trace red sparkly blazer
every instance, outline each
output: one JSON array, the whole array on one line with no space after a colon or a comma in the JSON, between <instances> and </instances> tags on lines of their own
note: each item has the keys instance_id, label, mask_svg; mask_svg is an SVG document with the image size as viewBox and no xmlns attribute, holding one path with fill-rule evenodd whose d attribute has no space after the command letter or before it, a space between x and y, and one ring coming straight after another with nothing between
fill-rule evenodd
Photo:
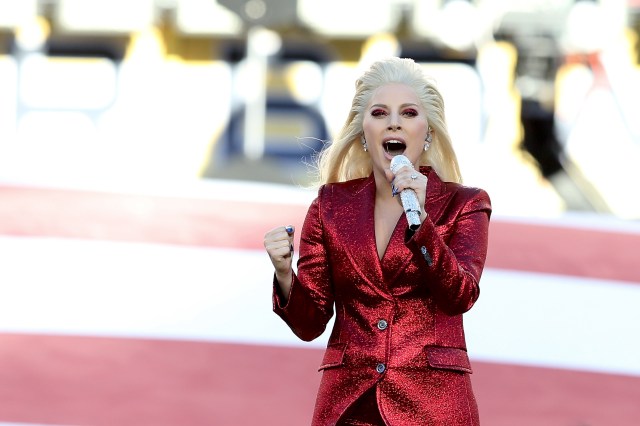
<instances>
[{"instance_id":1,"label":"red sparkly blazer","mask_svg":"<svg viewBox=\"0 0 640 426\"><path fill-rule=\"evenodd\" d=\"M323 373L313 416L313 425L334 425L352 402L373 386L377 386L377 402L382 415L388 425L479 425L477 405L468 379L471 369L466 350L462 314L471 308L479 296L479 281L485 263L491 207L489 197L483 190L441 181L429 166L419 170L429 178L425 207L429 216L415 233L410 232L404 215L399 219L381 261L377 253L374 231L374 204L376 187L373 176L341 183L324 185L309 208L302 230L297 269L287 302L282 298L276 284L273 297L274 310L301 340L310 341L321 335L336 309L335 322L320 369Z\"/></svg>"}]
</instances>

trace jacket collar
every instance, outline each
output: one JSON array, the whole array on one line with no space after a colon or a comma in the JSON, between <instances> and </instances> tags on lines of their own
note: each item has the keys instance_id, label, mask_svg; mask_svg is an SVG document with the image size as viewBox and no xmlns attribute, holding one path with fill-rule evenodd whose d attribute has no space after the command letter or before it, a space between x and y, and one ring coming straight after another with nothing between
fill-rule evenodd
<instances>
[{"instance_id":1,"label":"jacket collar","mask_svg":"<svg viewBox=\"0 0 640 426\"><path fill-rule=\"evenodd\" d=\"M372 174L367 178L353 182L353 198L350 202L355 208L341 217L344 222L340 225L359 231L351 233L352 240L348 245L348 250L352 262L356 270L369 281L371 286L379 291L381 282L393 283L405 269L412 257L411 253L404 243L405 232L408 225L404 213L400 218L392 234L382 259L378 258L375 236L374 212L376 187L374 178ZM453 195L453 191L448 191L446 185L438 176L432 167L420 167L420 172L428 177L428 181L425 208L430 219L435 225L440 224L444 213ZM388 298L388 294L380 294Z\"/></svg>"},{"instance_id":2,"label":"jacket collar","mask_svg":"<svg viewBox=\"0 0 640 426\"><path fill-rule=\"evenodd\" d=\"M448 190L445 182L443 182L432 167L428 166L420 167L420 172L428 177L426 200L424 207L431 220L435 225L440 224L444 212L454 193Z\"/></svg>"}]
</instances>

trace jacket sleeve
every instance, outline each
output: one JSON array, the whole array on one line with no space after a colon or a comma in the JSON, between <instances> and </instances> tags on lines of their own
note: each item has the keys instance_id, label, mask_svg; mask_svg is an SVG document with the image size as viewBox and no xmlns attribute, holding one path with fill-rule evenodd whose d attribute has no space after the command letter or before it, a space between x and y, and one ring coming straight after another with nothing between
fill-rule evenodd
<instances>
[{"instance_id":1,"label":"jacket sleeve","mask_svg":"<svg viewBox=\"0 0 640 426\"><path fill-rule=\"evenodd\" d=\"M427 276L427 281L436 303L443 312L450 315L462 314L470 309L479 297L479 281L483 270L487 252L489 219L491 212L491 203L488 195L484 190L467 188L466 191L473 191L451 223L446 225L447 242L438 232L437 228L428 217L413 235L407 233L406 244L415 255L423 258Z\"/></svg>"},{"instance_id":2,"label":"jacket sleeve","mask_svg":"<svg viewBox=\"0 0 640 426\"><path fill-rule=\"evenodd\" d=\"M282 296L274 276L273 307L274 312L281 317L298 337L305 341L310 341L320 336L324 331L333 314L334 295L330 275L330 266L324 239L324 233L321 215L321 210L323 187L319 192L318 196L309 207L302 229L297 267L298 272L293 274L293 281L287 300Z\"/></svg>"}]
</instances>

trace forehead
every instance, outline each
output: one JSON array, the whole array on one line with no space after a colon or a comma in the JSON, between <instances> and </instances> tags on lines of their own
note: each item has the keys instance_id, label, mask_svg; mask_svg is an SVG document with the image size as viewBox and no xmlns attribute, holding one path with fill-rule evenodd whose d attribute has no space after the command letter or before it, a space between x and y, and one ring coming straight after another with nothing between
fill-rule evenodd
<instances>
[{"instance_id":1,"label":"forehead","mask_svg":"<svg viewBox=\"0 0 640 426\"><path fill-rule=\"evenodd\" d=\"M412 87L402 83L388 83L377 88L373 93L369 102L369 106L376 104L381 104L390 106L410 103L420 106L419 98L416 92Z\"/></svg>"}]
</instances>

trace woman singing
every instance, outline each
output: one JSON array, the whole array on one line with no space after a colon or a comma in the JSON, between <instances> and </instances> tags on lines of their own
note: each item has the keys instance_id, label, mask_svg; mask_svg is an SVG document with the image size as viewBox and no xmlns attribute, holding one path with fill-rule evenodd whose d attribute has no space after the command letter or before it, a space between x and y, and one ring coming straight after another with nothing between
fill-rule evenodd
<instances>
[{"instance_id":1,"label":"woman singing","mask_svg":"<svg viewBox=\"0 0 640 426\"><path fill-rule=\"evenodd\" d=\"M266 233L263 244L275 268L273 300L274 310L301 340L310 341L321 335L335 310L336 319L320 369L322 374L312 425L479 425L478 409L469 378L471 371L463 329L463 314L473 306L479 295L479 282L486 256L491 205L486 191L462 185L458 164L447 129L442 95L413 60L393 58L374 63L356 82L356 92L344 127L319 158L321 189L309 208L301 233L297 271L292 268L294 228L282 225ZM421 207L419 228L410 230L398 193L414 191ZM390 171L391 161L395 155L404 155L412 164Z\"/></svg>"}]
</instances>

